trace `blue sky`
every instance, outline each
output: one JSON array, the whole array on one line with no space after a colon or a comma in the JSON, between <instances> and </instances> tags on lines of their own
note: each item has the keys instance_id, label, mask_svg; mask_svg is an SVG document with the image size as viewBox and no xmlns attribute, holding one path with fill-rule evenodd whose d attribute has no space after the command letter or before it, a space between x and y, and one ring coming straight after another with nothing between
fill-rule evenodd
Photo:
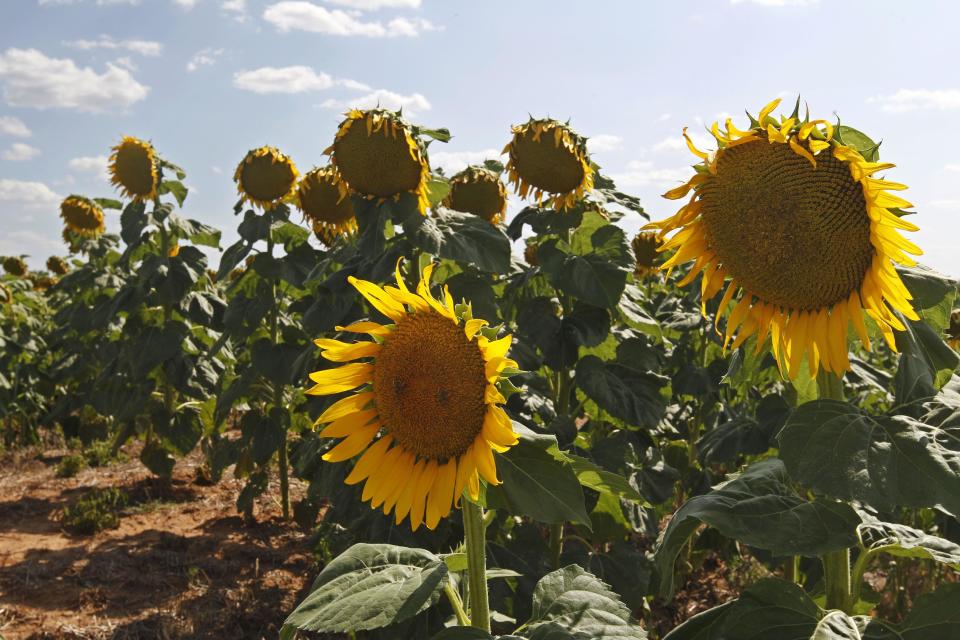
<instances>
[{"instance_id":1,"label":"blue sky","mask_svg":"<svg viewBox=\"0 0 960 640\"><path fill-rule=\"evenodd\" d=\"M108 150L124 134L151 139L163 156L187 169L190 191L185 214L223 229L225 245L235 238L233 169L248 149L270 143L291 155L303 171L320 164L345 107L400 104L416 123L451 129L453 141L430 146L432 163L452 170L497 154L509 138L509 126L535 114L567 119L590 140L593 157L623 190L639 195L653 217L665 217L674 207L658 195L689 175L692 158L681 144L680 131L686 124L702 139L704 122L758 108L778 94L791 103L799 93L817 117L839 117L883 142L881 157L898 165L887 177L909 184L921 231L910 236L926 251L923 262L955 276L960 275L960 129L952 125L960 113L960 77L951 69L960 56L960 4L951 1L833 0L695 0L663 2L616 2L381 0L3 0L0 13L0 254L29 253L35 266L62 250L58 201L72 192L98 197L114 193L104 178ZM641 224L636 216L622 222L631 231ZM107 227L118 229L118 216L110 216Z\"/></svg>"}]
</instances>

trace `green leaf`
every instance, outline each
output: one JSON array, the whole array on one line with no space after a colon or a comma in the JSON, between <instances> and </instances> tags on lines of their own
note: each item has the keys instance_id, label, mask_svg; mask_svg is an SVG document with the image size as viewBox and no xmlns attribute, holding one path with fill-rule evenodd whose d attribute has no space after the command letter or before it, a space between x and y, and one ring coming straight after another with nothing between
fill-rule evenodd
<instances>
[{"instance_id":1,"label":"green leaf","mask_svg":"<svg viewBox=\"0 0 960 640\"><path fill-rule=\"evenodd\" d=\"M912 305L926 322L941 332L948 328L950 315L956 295L958 282L951 278L922 265L917 265L913 267L898 267L897 271L909 291L913 295Z\"/></svg>"},{"instance_id":2,"label":"green leaf","mask_svg":"<svg viewBox=\"0 0 960 640\"><path fill-rule=\"evenodd\" d=\"M218 229L191 219L185 219L175 215L170 215L167 220L172 231L175 231L187 238L194 244L218 248L221 235L221 233Z\"/></svg>"},{"instance_id":3,"label":"green leaf","mask_svg":"<svg viewBox=\"0 0 960 640\"><path fill-rule=\"evenodd\" d=\"M540 245L537 254L542 269L554 287L585 302L599 307L610 308L617 307L626 284L627 270L609 257L600 252L577 255L568 253L565 244L555 239L550 239ZM611 234L604 232L601 241L609 240ZM604 231L605 227L598 230L594 236Z\"/></svg>"},{"instance_id":4,"label":"green leaf","mask_svg":"<svg viewBox=\"0 0 960 640\"><path fill-rule=\"evenodd\" d=\"M631 611L606 584L577 565L570 565L545 575L534 588L532 614L528 626L527 635L531 640L592 639L610 638L644 640L647 634L641 627L631 622Z\"/></svg>"},{"instance_id":5,"label":"green leaf","mask_svg":"<svg viewBox=\"0 0 960 640\"><path fill-rule=\"evenodd\" d=\"M858 130L845 125L840 125L835 128L834 133L835 138L843 144L852 147L856 150L869 162L876 162L879 158L879 151L880 144L873 141L869 136Z\"/></svg>"},{"instance_id":6,"label":"green leaf","mask_svg":"<svg viewBox=\"0 0 960 640\"><path fill-rule=\"evenodd\" d=\"M960 583L944 583L934 592L920 596L907 616L898 627L902 640L956 640L960 635Z\"/></svg>"},{"instance_id":7,"label":"green leaf","mask_svg":"<svg viewBox=\"0 0 960 640\"><path fill-rule=\"evenodd\" d=\"M404 221L404 229L414 244L426 252L464 264L470 264L482 271L494 273L505 273L510 267L510 242L502 230L479 217L468 213L453 211L440 207L435 210L433 216L414 215Z\"/></svg>"},{"instance_id":8,"label":"green leaf","mask_svg":"<svg viewBox=\"0 0 960 640\"><path fill-rule=\"evenodd\" d=\"M749 586L737 600L726 610L719 624L718 637L730 640L809 640L816 629L821 613L818 607L806 594L800 586L783 580L768 578Z\"/></svg>"},{"instance_id":9,"label":"green leaf","mask_svg":"<svg viewBox=\"0 0 960 640\"><path fill-rule=\"evenodd\" d=\"M252 247L242 239L227 248L221 258L217 274L217 280L222 282L240 262L244 260Z\"/></svg>"},{"instance_id":10,"label":"green leaf","mask_svg":"<svg viewBox=\"0 0 960 640\"><path fill-rule=\"evenodd\" d=\"M906 404L932 398L950 378L960 362L960 355L944 342L943 338L928 323L911 321L896 313L906 327L906 331L895 333L896 344L901 354L898 367L894 379L895 396L898 404Z\"/></svg>"},{"instance_id":11,"label":"green leaf","mask_svg":"<svg viewBox=\"0 0 960 640\"><path fill-rule=\"evenodd\" d=\"M778 556L802 555L814 558L827 552L848 548L856 543L855 529L861 520L849 505L821 499L810 502L795 494L783 463L775 457L757 462L745 469L742 474L708 493L691 498L674 514L663 534L655 551L654 560L660 572L660 593L665 596L673 594L674 562L681 548L702 523L714 527L724 536L773 553Z\"/></svg>"},{"instance_id":12,"label":"green leaf","mask_svg":"<svg viewBox=\"0 0 960 640\"><path fill-rule=\"evenodd\" d=\"M283 624L300 630L345 633L381 628L410 618L436 603L447 575L447 567L441 559L428 551L384 544L362 544L354 545L327 565L313 584L312 591Z\"/></svg>"},{"instance_id":13,"label":"green leaf","mask_svg":"<svg viewBox=\"0 0 960 640\"><path fill-rule=\"evenodd\" d=\"M140 457L141 462L154 474L162 478L170 478L175 464L175 459L172 454L157 443L152 443L144 447L141 452Z\"/></svg>"},{"instance_id":14,"label":"green leaf","mask_svg":"<svg viewBox=\"0 0 960 640\"><path fill-rule=\"evenodd\" d=\"M450 192L451 188L449 181L439 176L433 175L427 185L427 194L431 207L436 207L440 205Z\"/></svg>"},{"instance_id":15,"label":"green leaf","mask_svg":"<svg viewBox=\"0 0 960 640\"><path fill-rule=\"evenodd\" d=\"M960 569L960 545L949 540L928 534L923 531L902 524L883 522L863 513L864 523L858 526L858 534L865 549L871 553L884 553L895 556L928 559Z\"/></svg>"},{"instance_id":16,"label":"green leaf","mask_svg":"<svg viewBox=\"0 0 960 640\"><path fill-rule=\"evenodd\" d=\"M732 600L718 606L699 613L688 619L665 635L663 640L711 640L730 607L735 604L737 600Z\"/></svg>"},{"instance_id":17,"label":"green leaf","mask_svg":"<svg viewBox=\"0 0 960 640\"><path fill-rule=\"evenodd\" d=\"M99 206L103 209L120 210L123 206L121 201L115 199L105 198L94 198L93 201Z\"/></svg>"},{"instance_id":18,"label":"green leaf","mask_svg":"<svg viewBox=\"0 0 960 640\"><path fill-rule=\"evenodd\" d=\"M580 483L570 463L558 460L546 449L550 446L556 446L556 438L532 433L525 429L519 430L520 442L504 454L495 456L498 475L503 484L487 488L487 503L494 508L503 508L512 514L528 516L540 522L549 523L577 522L589 528L591 523L584 504L584 498Z\"/></svg>"},{"instance_id":19,"label":"green leaf","mask_svg":"<svg viewBox=\"0 0 960 640\"><path fill-rule=\"evenodd\" d=\"M660 389L668 383L668 379L655 373L635 370L617 363L606 363L595 356L589 355L582 358L576 365L576 382L578 387L605 411L633 426L654 427L662 417L665 409Z\"/></svg>"},{"instance_id":20,"label":"green leaf","mask_svg":"<svg viewBox=\"0 0 960 640\"><path fill-rule=\"evenodd\" d=\"M169 193L173 195L177 202L179 207L182 207L188 193L188 189L182 182L175 180L168 180L162 182L158 191L159 196Z\"/></svg>"},{"instance_id":21,"label":"green leaf","mask_svg":"<svg viewBox=\"0 0 960 640\"><path fill-rule=\"evenodd\" d=\"M834 610L826 614L817 624L812 635L810 636L810 640L861 640L861 635L855 620L842 611Z\"/></svg>"},{"instance_id":22,"label":"green leaf","mask_svg":"<svg viewBox=\"0 0 960 640\"><path fill-rule=\"evenodd\" d=\"M797 407L778 436L781 457L795 480L815 490L842 500L858 500L881 511L889 511L897 507L941 507L956 516L960 514L960 426L942 428L925 424L906 416L873 416L849 404L833 400L820 400Z\"/></svg>"},{"instance_id":23,"label":"green leaf","mask_svg":"<svg viewBox=\"0 0 960 640\"><path fill-rule=\"evenodd\" d=\"M651 506L623 476L606 470L585 458L557 450L557 455L571 464L581 485L607 495L637 503L647 507Z\"/></svg>"}]
</instances>

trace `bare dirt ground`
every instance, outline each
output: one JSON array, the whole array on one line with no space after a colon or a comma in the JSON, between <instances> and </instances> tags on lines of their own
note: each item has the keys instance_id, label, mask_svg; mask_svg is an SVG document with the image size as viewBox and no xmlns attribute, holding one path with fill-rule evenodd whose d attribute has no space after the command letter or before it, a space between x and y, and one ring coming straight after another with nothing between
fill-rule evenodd
<instances>
[{"instance_id":1,"label":"bare dirt ground","mask_svg":"<svg viewBox=\"0 0 960 640\"><path fill-rule=\"evenodd\" d=\"M251 639L276 638L283 619L303 597L317 571L306 535L292 523L282 522L274 483L257 504L256 523L244 523L234 504L243 483L229 475L214 485L196 482L199 453L178 461L172 481L166 484L152 477L129 450L131 461L82 471L73 478L55 478L54 465L65 452L28 450L0 458L0 639L68 639L99 640L211 638ZM119 527L89 536L72 535L61 528L61 511L93 488L119 487L130 495L130 506L124 510ZM297 498L304 488L293 481L292 493Z\"/></svg>"}]
</instances>

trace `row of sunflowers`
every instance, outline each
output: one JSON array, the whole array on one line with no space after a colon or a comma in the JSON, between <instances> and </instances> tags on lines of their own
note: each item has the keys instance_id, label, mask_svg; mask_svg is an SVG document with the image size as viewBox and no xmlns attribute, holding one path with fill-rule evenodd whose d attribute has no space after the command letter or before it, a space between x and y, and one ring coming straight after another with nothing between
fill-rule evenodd
<instances>
[{"instance_id":1,"label":"row of sunflowers","mask_svg":"<svg viewBox=\"0 0 960 640\"><path fill-rule=\"evenodd\" d=\"M703 152L684 136L697 161L689 180L664 196L684 203L672 217L651 223L631 241L618 222L648 215L591 161L585 140L566 123L535 118L513 128L504 164L492 159L449 178L430 169L428 148L449 139L449 131L418 126L385 109L350 110L326 152L330 163L301 175L291 158L270 146L250 151L236 168L238 241L223 250L215 270L206 255L220 248L220 231L179 214L187 198L183 169L161 157L150 142L125 137L113 150L109 171L122 199L69 196L60 206L70 258L50 257L46 272L30 273L21 257L7 257L0 295L0 412L7 446L32 442L41 426L57 425L69 436L107 439L113 450L138 439L141 460L155 475L169 477L178 459L201 447L210 481L229 469L245 483L236 506L249 519L276 478L284 516L313 531L325 567L280 634L347 633L372 638L779 638L785 624L795 638L947 638L960 632L960 521L959 383L957 282L916 264L920 249L902 235L917 228L876 143L858 129L799 114L775 115L776 100L739 128L730 120L710 127L717 149ZM717 561L753 567L738 596L691 617L670 607L675 593ZM507 221L507 185L529 204ZM104 209L120 210L120 235L105 232ZM308 485L304 499L291 503L291 475ZM512 250L523 239L523 261Z\"/></svg>"}]
</instances>

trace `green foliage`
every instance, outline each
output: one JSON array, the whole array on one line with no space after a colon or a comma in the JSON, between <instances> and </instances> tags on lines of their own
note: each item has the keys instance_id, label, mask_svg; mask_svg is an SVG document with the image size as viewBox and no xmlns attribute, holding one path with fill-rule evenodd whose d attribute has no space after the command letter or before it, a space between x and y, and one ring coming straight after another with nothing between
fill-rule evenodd
<instances>
[{"instance_id":1,"label":"green foliage","mask_svg":"<svg viewBox=\"0 0 960 640\"><path fill-rule=\"evenodd\" d=\"M88 465L86 457L80 454L68 454L59 461L55 469L56 476L62 478L70 478L75 476Z\"/></svg>"},{"instance_id":2,"label":"green foliage","mask_svg":"<svg viewBox=\"0 0 960 640\"><path fill-rule=\"evenodd\" d=\"M85 535L89 535L103 530L117 527L119 523L120 513L127 505L129 501L127 494L120 489L109 488L107 489L95 489L88 492L75 503L65 508L63 514L61 522L64 528L69 532Z\"/></svg>"}]
</instances>

